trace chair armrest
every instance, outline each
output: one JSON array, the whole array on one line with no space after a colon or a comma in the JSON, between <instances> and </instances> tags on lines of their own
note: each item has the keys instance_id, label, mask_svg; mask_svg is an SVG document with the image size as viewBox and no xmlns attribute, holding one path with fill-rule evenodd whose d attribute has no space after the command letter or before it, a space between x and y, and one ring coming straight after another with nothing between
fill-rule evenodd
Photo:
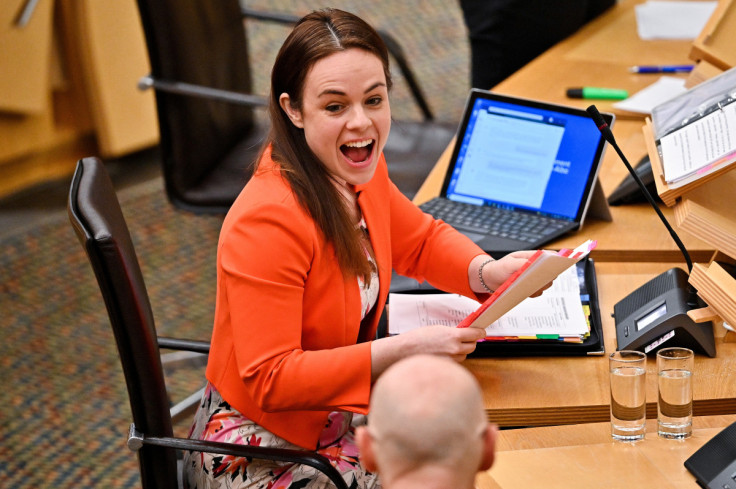
<instances>
[{"instance_id":1,"label":"chair armrest","mask_svg":"<svg viewBox=\"0 0 736 489\"><path fill-rule=\"evenodd\" d=\"M161 348L176 350L180 350L208 354L210 349L210 343L205 341L183 339L166 337L159 336L157 339L158 345Z\"/></svg>"},{"instance_id":2,"label":"chair armrest","mask_svg":"<svg viewBox=\"0 0 736 489\"><path fill-rule=\"evenodd\" d=\"M297 450L234 444L173 437L155 437L147 436L136 429L135 424L131 424L127 444L128 448L133 451L139 451L143 445L152 445L181 450L214 453L239 457L245 457L303 464L310 466L324 473L340 489L348 489L347 485L337 469L332 466L327 458L315 452L304 450Z\"/></svg>"},{"instance_id":3,"label":"chair armrest","mask_svg":"<svg viewBox=\"0 0 736 489\"><path fill-rule=\"evenodd\" d=\"M396 61L398 66L408 85L411 93L420 109L426 121L430 121L434 119L433 113L412 70L400 44L392 35L385 31L378 29L377 31L383 40L389 52ZM275 22L283 24L296 24L301 17L290 14L253 10L243 7L241 11L244 18L252 18L258 20Z\"/></svg>"},{"instance_id":4,"label":"chair armrest","mask_svg":"<svg viewBox=\"0 0 736 489\"><path fill-rule=\"evenodd\" d=\"M200 85L182 82L156 79L149 75L141 78L138 83L138 90L145 90L151 88L164 92L187 96L191 96L251 106L268 106L268 102L267 98L255 95L213 88Z\"/></svg>"}]
</instances>

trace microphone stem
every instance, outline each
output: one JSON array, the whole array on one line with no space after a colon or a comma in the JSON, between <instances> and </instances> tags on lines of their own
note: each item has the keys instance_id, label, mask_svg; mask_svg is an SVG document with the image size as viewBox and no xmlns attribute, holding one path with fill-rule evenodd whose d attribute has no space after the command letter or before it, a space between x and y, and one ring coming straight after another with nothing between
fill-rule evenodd
<instances>
[{"instance_id":1,"label":"microphone stem","mask_svg":"<svg viewBox=\"0 0 736 489\"><path fill-rule=\"evenodd\" d=\"M604 138L616 151L620 158L646 198L656 212L680 250L687 264L689 275L692 271L693 265L690 256L685 247L661 211L658 205L629 162L616 142L611 130L599 112L595 105L590 105L587 110ZM688 282L688 290L687 305L692 309L702 306L694 286Z\"/></svg>"},{"instance_id":2,"label":"microphone stem","mask_svg":"<svg viewBox=\"0 0 736 489\"><path fill-rule=\"evenodd\" d=\"M648 191L644 191L645 186L634 169L632 167L617 144L612 144L617 153L640 188L648 201L657 213L660 219L663 223L685 258L689 273L692 272L693 265L690 257L684 245L661 211L658 205Z\"/></svg>"}]
</instances>

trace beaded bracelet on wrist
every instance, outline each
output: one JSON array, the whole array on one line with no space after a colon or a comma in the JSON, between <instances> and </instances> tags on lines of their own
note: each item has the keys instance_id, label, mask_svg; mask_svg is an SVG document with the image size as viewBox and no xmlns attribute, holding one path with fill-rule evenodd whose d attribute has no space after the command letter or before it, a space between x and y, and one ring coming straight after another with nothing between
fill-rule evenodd
<instances>
[{"instance_id":1,"label":"beaded bracelet on wrist","mask_svg":"<svg viewBox=\"0 0 736 489\"><path fill-rule=\"evenodd\" d=\"M482 273L485 266L486 265L494 261L494 259L490 258L489 259L483 262L480 266L478 272L478 276L481 284L484 289L489 293L493 293L493 291L488 287L483 278Z\"/></svg>"}]
</instances>

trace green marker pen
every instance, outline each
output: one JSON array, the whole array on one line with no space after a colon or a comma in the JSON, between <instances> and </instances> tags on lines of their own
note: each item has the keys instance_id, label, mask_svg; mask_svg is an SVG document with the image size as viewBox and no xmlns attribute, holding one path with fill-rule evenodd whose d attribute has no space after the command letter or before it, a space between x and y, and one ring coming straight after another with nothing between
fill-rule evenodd
<instances>
[{"instance_id":1,"label":"green marker pen","mask_svg":"<svg viewBox=\"0 0 736 489\"><path fill-rule=\"evenodd\" d=\"M599 99L620 100L628 98L628 94L627 90L606 88L590 87L583 87L581 88L571 88L567 89L567 97L571 98L586 99Z\"/></svg>"}]
</instances>

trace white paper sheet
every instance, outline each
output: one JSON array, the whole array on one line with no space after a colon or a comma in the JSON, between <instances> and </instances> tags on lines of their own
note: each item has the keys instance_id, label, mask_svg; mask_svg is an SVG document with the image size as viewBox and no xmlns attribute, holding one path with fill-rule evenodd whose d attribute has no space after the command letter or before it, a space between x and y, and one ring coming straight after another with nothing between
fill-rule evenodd
<instances>
[{"instance_id":1,"label":"white paper sheet","mask_svg":"<svg viewBox=\"0 0 736 489\"><path fill-rule=\"evenodd\" d=\"M622 110L639 113L650 114L655 107L669 100L686 92L685 83L685 79L669 76L661 76L656 82L641 90L630 97L622 101L613 104L613 107Z\"/></svg>"},{"instance_id":2,"label":"white paper sheet","mask_svg":"<svg viewBox=\"0 0 736 489\"><path fill-rule=\"evenodd\" d=\"M644 40L665 39L695 39L700 33L717 5L717 1L666 1L650 0L645 3L635 6L638 33L640 38Z\"/></svg>"}]
</instances>

